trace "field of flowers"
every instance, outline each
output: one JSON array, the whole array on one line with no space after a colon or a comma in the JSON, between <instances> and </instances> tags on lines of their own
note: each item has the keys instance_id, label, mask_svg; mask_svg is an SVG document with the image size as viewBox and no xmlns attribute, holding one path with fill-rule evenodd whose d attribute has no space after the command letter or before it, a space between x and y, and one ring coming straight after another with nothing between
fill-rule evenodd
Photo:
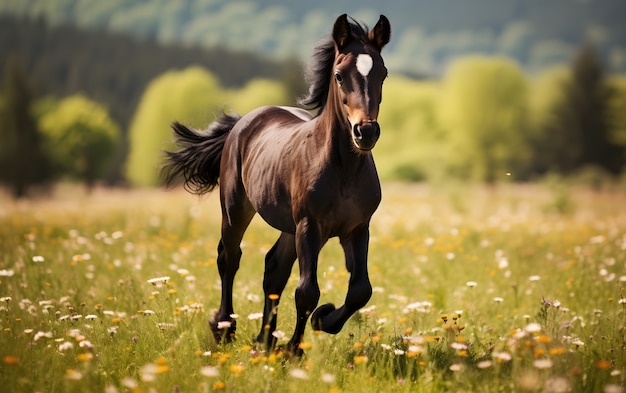
<instances>
[{"instance_id":1,"label":"field of flowers","mask_svg":"<svg viewBox=\"0 0 626 393\"><path fill-rule=\"evenodd\" d=\"M383 202L372 223L369 267L374 291L371 301L335 336L307 329L302 360L287 359L279 350L268 354L252 342L261 326L263 258L279 234L255 218L244 240L242 264L235 283L235 308L238 320L236 341L218 345L211 339L207 322L219 302L219 278L215 262L220 220L218 195L196 199L180 190L96 191L90 195L71 187L61 187L53 197L17 202L0 196L0 390L4 392L386 392L625 392L626 366L626 195L623 191L556 190L537 185L508 185L491 188L454 186L437 187L385 184ZM334 238L321 253L319 269L321 303L343 303L348 279L338 243ZM297 266L281 301L277 337L290 337L294 323L293 293L297 280Z\"/></svg>"}]
</instances>

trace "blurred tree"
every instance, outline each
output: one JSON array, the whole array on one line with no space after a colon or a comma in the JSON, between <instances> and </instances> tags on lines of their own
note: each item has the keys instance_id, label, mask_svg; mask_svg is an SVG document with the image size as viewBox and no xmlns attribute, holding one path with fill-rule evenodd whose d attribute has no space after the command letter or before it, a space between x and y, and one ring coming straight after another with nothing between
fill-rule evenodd
<instances>
[{"instance_id":1,"label":"blurred tree","mask_svg":"<svg viewBox=\"0 0 626 393\"><path fill-rule=\"evenodd\" d=\"M33 94L18 59L11 55L6 63L4 71L4 99L1 106L0 123L0 171L0 181L8 185L12 190L14 196L18 198L25 196L30 186L40 184L48 180L50 175L47 157L44 153L37 124L32 112Z\"/></svg>"},{"instance_id":2,"label":"blurred tree","mask_svg":"<svg viewBox=\"0 0 626 393\"><path fill-rule=\"evenodd\" d=\"M90 189L94 186L96 180L103 179L106 174L112 158L121 140L121 132L119 127L111 118L105 108L81 95L76 95L64 99L40 117L40 127L46 138L46 145L56 167L62 175L65 175L83 180Z\"/></svg>"},{"instance_id":3,"label":"blurred tree","mask_svg":"<svg viewBox=\"0 0 626 393\"><path fill-rule=\"evenodd\" d=\"M571 66L572 77L570 83L565 85L566 100L563 106L559 108L557 114L561 119L560 129L558 131L566 134L568 143L561 146L561 149L574 149L580 153L572 163L572 167L562 166L563 171L567 173L586 165L596 165L612 173L619 173L623 163L623 151L611 141L608 119L610 98L610 91L606 83L603 70L593 46L586 44L580 49Z\"/></svg>"},{"instance_id":4,"label":"blurred tree","mask_svg":"<svg viewBox=\"0 0 626 393\"><path fill-rule=\"evenodd\" d=\"M282 83L267 79L253 79L246 84L243 88L229 91L223 101L237 113L244 114L255 108L266 105L286 105L291 104L293 100L288 97L288 91Z\"/></svg>"},{"instance_id":5,"label":"blurred tree","mask_svg":"<svg viewBox=\"0 0 626 393\"><path fill-rule=\"evenodd\" d=\"M609 121L611 132L611 141L617 145L621 146L622 150L626 149L626 76L622 75L622 76L612 78L609 83L612 93L609 105Z\"/></svg>"},{"instance_id":6,"label":"blurred tree","mask_svg":"<svg viewBox=\"0 0 626 393\"><path fill-rule=\"evenodd\" d=\"M557 67L541 73L533 82L529 101L531 129L531 141L533 156L528 170L534 175L543 175L549 172L563 172L565 168L573 168L577 159L581 154L579 144L575 144L570 141L567 130L563 125L560 113L568 100L566 91L564 87L571 84L571 71L565 67Z\"/></svg>"},{"instance_id":7,"label":"blurred tree","mask_svg":"<svg viewBox=\"0 0 626 393\"><path fill-rule=\"evenodd\" d=\"M199 67L191 67L181 71L170 71L154 79L148 86L142 97L131 124L129 132L129 139L130 149L126 169L126 177L133 185L142 186L155 186L159 184L159 174L164 150L174 148L170 124L175 120L179 121L196 128L205 128L220 110L225 100L225 96L216 78L209 72Z\"/></svg>"},{"instance_id":8,"label":"blurred tree","mask_svg":"<svg viewBox=\"0 0 626 393\"><path fill-rule=\"evenodd\" d=\"M499 58L470 57L454 63L445 78L441 110L441 120L447 132L451 150L451 169L453 174L461 177L490 182L505 178L509 172L519 179L526 176L525 166L530 155L527 118L527 86L524 76L516 64L511 60Z\"/></svg>"},{"instance_id":9,"label":"blurred tree","mask_svg":"<svg viewBox=\"0 0 626 393\"><path fill-rule=\"evenodd\" d=\"M377 166L382 177L405 181L422 181L427 179L432 180L442 177L449 159L449 150L446 146L446 136L443 131L438 118L438 109L441 86L437 83L429 81L418 81L399 76L393 76L386 81L383 90L383 100L380 110L379 117L382 133L374 154L377 160Z\"/></svg>"}]
</instances>

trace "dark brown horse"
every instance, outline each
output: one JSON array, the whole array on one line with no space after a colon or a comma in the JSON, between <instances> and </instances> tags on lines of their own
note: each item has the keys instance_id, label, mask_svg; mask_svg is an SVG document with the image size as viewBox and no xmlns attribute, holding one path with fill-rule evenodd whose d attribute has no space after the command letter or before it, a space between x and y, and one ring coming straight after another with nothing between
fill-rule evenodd
<instances>
[{"instance_id":1,"label":"dark brown horse","mask_svg":"<svg viewBox=\"0 0 626 393\"><path fill-rule=\"evenodd\" d=\"M314 329L337 334L350 316L367 303L372 293L367 267L370 218L381 201L381 189L371 150L379 138L380 130L377 120L383 83L388 73L379 52L390 40L390 23L382 14L372 31L343 14L335 21L331 38L317 47L309 77L311 83L309 94L299 102L307 109L320 109L315 117L300 108L268 106L256 109L242 117L223 114L205 131L192 130L178 123L172 124L181 150L167 153L168 161L164 169L168 183L182 173L188 191L200 194L210 191L219 184L222 212L222 224L217 263L222 283L221 304L210 325L216 339L234 337L233 302L233 281L240 264L240 241L256 212L271 226L281 231L281 235L266 256L263 286L265 294L264 323L257 340L271 348L275 345L276 309L296 259L299 263L300 280L295 291L297 318L295 330L288 344L290 352L301 354L300 345L309 316ZM351 274L345 304L338 308L330 303L316 309L320 296L317 274L319 252L328 239L337 235L345 253L346 267Z\"/></svg>"}]
</instances>

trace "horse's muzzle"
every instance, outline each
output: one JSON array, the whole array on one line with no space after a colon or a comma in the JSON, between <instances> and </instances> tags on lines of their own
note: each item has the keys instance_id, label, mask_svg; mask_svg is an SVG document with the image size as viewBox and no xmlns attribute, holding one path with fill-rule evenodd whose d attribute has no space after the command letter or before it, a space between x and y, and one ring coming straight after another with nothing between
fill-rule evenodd
<instances>
[{"instance_id":1,"label":"horse's muzzle","mask_svg":"<svg viewBox=\"0 0 626 393\"><path fill-rule=\"evenodd\" d=\"M352 132L353 140L357 148L361 150L368 151L372 149L375 145L380 136L380 125L376 122L368 122L360 125L357 124L353 126Z\"/></svg>"}]
</instances>

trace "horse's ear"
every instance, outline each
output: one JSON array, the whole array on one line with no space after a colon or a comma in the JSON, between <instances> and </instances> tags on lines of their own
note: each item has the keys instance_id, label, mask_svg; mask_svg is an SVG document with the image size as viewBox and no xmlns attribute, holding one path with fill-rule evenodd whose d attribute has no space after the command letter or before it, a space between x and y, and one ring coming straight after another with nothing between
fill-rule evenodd
<instances>
[{"instance_id":1,"label":"horse's ear","mask_svg":"<svg viewBox=\"0 0 626 393\"><path fill-rule=\"evenodd\" d=\"M391 29L389 20L383 15L380 15L379 20L373 29L369 33L368 37L371 42L377 47L379 51L390 41L391 33Z\"/></svg>"},{"instance_id":2,"label":"horse's ear","mask_svg":"<svg viewBox=\"0 0 626 393\"><path fill-rule=\"evenodd\" d=\"M344 15L339 16L334 24L332 36L336 46L339 49L343 48L349 41L352 37L351 28L349 23L347 14L342 14Z\"/></svg>"}]
</instances>

